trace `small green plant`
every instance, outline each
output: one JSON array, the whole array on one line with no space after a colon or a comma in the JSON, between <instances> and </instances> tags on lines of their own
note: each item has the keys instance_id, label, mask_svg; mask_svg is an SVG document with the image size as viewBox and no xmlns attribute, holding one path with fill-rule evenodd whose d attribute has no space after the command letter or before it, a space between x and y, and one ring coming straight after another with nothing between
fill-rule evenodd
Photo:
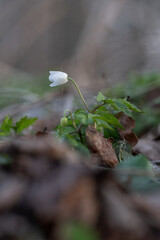
<instances>
[{"instance_id":1,"label":"small green plant","mask_svg":"<svg viewBox=\"0 0 160 240\"><path fill-rule=\"evenodd\" d=\"M32 125L37 119L38 118L28 118L27 116L23 117L18 121L14 123L13 124L13 119L11 117L7 116L6 116L2 122L2 124L0 126L0 136L10 136L14 134L18 135L22 133L22 131Z\"/></svg>"},{"instance_id":2,"label":"small green plant","mask_svg":"<svg viewBox=\"0 0 160 240\"><path fill-rule=\"evenodd\" d=\"M105 97L100 91L97 97L97 105L87 112L83 109L79 109L73 112L66 111L59 124L56 128L56 132L57 136L70 144L75 148L86 153L89 152L86 141L86 131L89 125L94 125L99 132L103 133L104 137L109 138L107 137L112 137L115 139L119 139L118 128L124 129L120 123L117 116L118 113L123 112L128 116L132 116L132 111L141 112L137 107L125 99L109 98Z\"/></svg>"},{"instance_id":3,"label":"small green plant","mask_svg":"<svg viewBox=\"0 0 160 240\"><path fill-rule=\"evenodd\" d=\"M51 82L50 86L53 87L65 84L69 81L73 83L77 90L84 104L85 109L79 109L73 112L69 111L66 111L59 124L56 128L56 134L58 138L67 142L76 149L82 152L89 154L89 150L87 146L86 139L86 131L89 125L94 125L94 127L106 137L112 137L115 139L119 139L118 128L123 128L118 119L117 114L121 112L131 117L132 115L132 111L141 112L137 107L129 102L126 98L122 99L116 98L108 98L104 96L101 92L98 93L97 100L97 105L90 110L86 102L83 97L81 92L78 86L75 81L66 74L67 73L56 71L50 71L49 80Z\"/></svg>"}]
</instances>

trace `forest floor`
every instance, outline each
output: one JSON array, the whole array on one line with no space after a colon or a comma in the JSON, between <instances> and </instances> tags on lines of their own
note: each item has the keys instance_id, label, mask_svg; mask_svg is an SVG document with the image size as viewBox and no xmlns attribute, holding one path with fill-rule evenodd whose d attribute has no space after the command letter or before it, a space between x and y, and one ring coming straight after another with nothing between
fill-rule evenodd
<instances>
[{"instance_id":1,"label":"forest floor","mask_svg":"<svg viewBox=\"0 0 160 240\"><path fill-rule=\"evenodd\" d=\"M39 118L33 127L23 135L1 139L0 144L0 239L15 240L97 240L105 239L114 240L141 240L150 239L156 240L160 239L160 117L159 113L160 105L160 87L156 87L150 88L150 87L141 92L133 98L134 102L143 105L145 102L145 108L150 107L146 115L142 113L140 117L135 116L135 121L137 124L135 130L138 137L135 145L132 149L132 156L128 156L122 145L120 149L118 158L110 140L106 140L93 126L89 126L86 134L90 156L82 154L63 142L59 143L52 135L52 130L58 123L60 119L58 111L49 117ZM52 102L52 94L42 100L36 100L34 104L19 108L14 107L7 110L12 111L13 116L23 113L31 109L43 108L47 104ZM126 128L132 130L132 122L130 126L128 118L123 118ZM136 139L131 134L130 136L130 142ZM2 113L6 116L6 108ZM120 158L123 154L122 160L117 162ZM104 164L106 158L108 162ZM66 97L62 98L66 101ZM34 134L30 134L31 130Z\"/></svg>"}]
</instances>

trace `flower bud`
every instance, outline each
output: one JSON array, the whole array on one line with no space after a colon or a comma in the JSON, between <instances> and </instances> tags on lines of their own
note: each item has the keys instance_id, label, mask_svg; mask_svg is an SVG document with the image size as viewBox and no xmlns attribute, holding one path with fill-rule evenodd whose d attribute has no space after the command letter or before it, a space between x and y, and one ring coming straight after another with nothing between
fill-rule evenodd
<instances>
[{"instance_id":1,"label":"flower bud","mask_svg":"<svg viewBox=\"0 0 160 240\"><path fill-rule=\"evenodd\" d=\"M68 119L66 117L62 117L64 118L61 118L60 125L63 127L67 125Z\"/></svg>"},{"instance_id":2,"label":"flower bud","mask_svg":"<svg viewBox=\"0 0 160 240\"><path fill-rule=\"evenodd\" d=\"M50 87L54 87L57 86L64 84L68 82L68 75L66 73L58 71L52 71L48 72L50 73L49 77L49 81L53 83L50 84Z\"/></svg>"}]
</instances>

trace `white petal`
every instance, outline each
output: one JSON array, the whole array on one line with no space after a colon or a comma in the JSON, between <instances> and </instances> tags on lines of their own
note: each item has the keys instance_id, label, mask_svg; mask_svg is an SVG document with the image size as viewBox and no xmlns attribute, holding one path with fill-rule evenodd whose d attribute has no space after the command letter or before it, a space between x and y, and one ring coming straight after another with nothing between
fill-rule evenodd
<instances>
[{"instance_id":1,"label":"white petal","mask_svg":"<svg viewBox=\"0 0 160 240\"><path fill-rule=\"evenodd\" d=\"M64 84L68 82L68 79L63 78L59 78L55 81L60 85Z\"/></svg>"},{"instance_id":2,"label":"white petal","mask_svg":"<svg viewBox=\"0 0 160 240\"><path fill-rule=\"evenodd\" d=\"M52 83L48 86L52 87L59 86L64 84L67 83L63 81L59 82L60 81L56 82L56 81Z\"/></svg>"},{"instance_id":3,"label":"white petal","mask_svg":"<svg viewBox=\"0 0 160 240\"><path fill-rule=\"evenodd\" d=\"M52 75L57 75L61 76L65 78L69 77L68 76L65 72L57 71L50 71L48 72Z\"/></svg>"},{"instance_id":4,"label":"white petal","mask_svg":"<svg viewBox=\"0 0 160 240\"><path fill-rule=\"evenodd\" d=\"M53 74L57 72L58 71L49 71L50 74Z\"/></svg>"},{"instance_id":5,"label":"white petal","mask_svg":"<svg viewBox=\"0 0 160 240\"><path fill-rule=\"evenodd\" d=\"M51 75L58 74L65 77L68 76L65 72L59 71L49 71L49 72Z\"/></svg>"},{"instance_id":6,"label":"white petal","mask_svg":"<svg viewBox=\"0 0 160 240\"><path fill-rule=\"evenodd\" d=\"M51 74L61 73L61 71L49 71L50 75Z\"/></svg>"},{"instance_id":7,"label":"white petal","mask_svg":"<svg viewBox=\"0 0 160 240\"><path fill-rule=\"evenodd\" d=\"M54 81L54 77L51 75L49 75L49 81L53 82Z\"/></svg>"},{"instance_id":8,"label":"white petal","mask_svg":"<svg viewBox=\"0 0 160 240\"><path fill-rule=\"evenodd\" d=\"M57 86L57 84L56 83L52 83L48 86L53 87Z\"/></svg>"}]
</instances>

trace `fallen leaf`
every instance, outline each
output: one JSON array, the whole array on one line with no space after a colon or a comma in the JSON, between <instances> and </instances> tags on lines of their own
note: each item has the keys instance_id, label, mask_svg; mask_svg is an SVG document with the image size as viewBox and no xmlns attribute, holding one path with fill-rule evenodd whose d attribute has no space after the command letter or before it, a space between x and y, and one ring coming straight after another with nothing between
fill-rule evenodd
<instances>
[{"instance_id":1,"label":"fallen leaf","mask_svg":"<svg viewBox=\"0 0 160 240\"><path fill-rule=\"evenodd\" d=\"M118 114L117 117L119 120L119 121L124 128L125 129L119 129L119 133L122 137L123 138L132 146L134 146L138 143L138 139L135 133L132 131L135 126L135 122L133 118L129 116L128 116L121 112L121 113Z\"/></svg>"},{"instance_id":2,"label":"fallen leaf","mask_svg":"<svg viewBox=\"0 0 160 240\"><path fill-rule=\"evenodd\" d=\"M102 133L98 132L96 128L94 126L90 125L89 126L86 132L86 137L87 143L92 152L97 153L100 157L100 163L98 164L111 167L115 167L118 163L118 160L115 152L113 148L112 147L112 141L114 141L110 138L107 139L103 137Z\"/></svg>"}]
</instances>

